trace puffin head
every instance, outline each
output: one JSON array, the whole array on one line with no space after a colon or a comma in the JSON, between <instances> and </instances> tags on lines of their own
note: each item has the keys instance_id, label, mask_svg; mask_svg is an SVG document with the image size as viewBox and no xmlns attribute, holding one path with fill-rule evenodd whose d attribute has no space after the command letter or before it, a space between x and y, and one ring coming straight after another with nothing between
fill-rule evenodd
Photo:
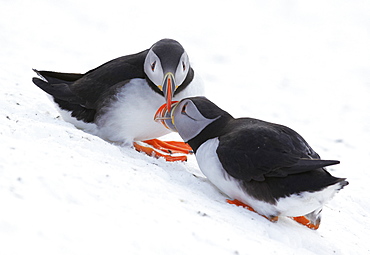
<instances>
[{"instance_id":1,"label":"puffin head","mask_svg":"<svg viewBox=\"0 0 370 255\"><path fill-rule=\"evenodd\" d=\"M174 40L170 39L162 39L154 44L149 50L144 61L144 71L149 80L162 92L165 98L168 110L171 110L171 102L175 92L181 90L181 86L183 86L186 79L193 75L193 70L191 69L188 56L181 44Z\"/></svg>"},{"instance_id":2,"label":"puffin head","mask_svg":"<svg viewBox=\"0 0 370 255\"><path fill-rule=\"evenodd\" d=\"M162 107L165 109L159 109L155 117L155 121L160 121L165 127L175 132L178 132L182 139L186 142L194 138L210 125L218 120L224 123L233 118L230 114L226 112L205 97L192 97L186 98L178 102L173 102L171 110L167 110L166 104ZM212 132L209 132L209 134L219 131L222 125L216 124L216 126L212 127Z\"/></svg>"}]
</instances>

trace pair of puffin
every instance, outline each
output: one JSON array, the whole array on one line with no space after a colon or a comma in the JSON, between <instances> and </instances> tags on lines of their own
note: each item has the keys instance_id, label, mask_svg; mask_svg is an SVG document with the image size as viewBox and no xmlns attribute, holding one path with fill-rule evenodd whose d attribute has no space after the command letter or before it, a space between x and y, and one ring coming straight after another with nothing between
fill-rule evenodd
<instances>
[{"instance_id":1,"label":"pair of puffin","mask_svg":"<svg viewBox=\"0 0 370 255\"><path fill-rule=\"evenodd\" d=\"M183 47L176 40L164 39L155 43L152 47L139 53L125 56L112 60L83 74L75 73L65 73L33 70L42 78L33 78L33 82L40 88L52 96L64 119L106 140L119 143L133 145L136 149L158 157L165 157L167 161L186 160L185 154L194 152L200 169L211 182L230 198L229 203L243 206L250 210L254 211L272 221L276 221L281 216L287 216L312 229L317 229L320 224L322 206L333 197L336 192L349 183L345 179L331 176L324 167L340 163L334 160L321 160L319 156L298 133L287 127L249 118L235 119L206 98L198 96L203 94L202 86L194 78L195 74L190 65L188 56ZM156 138L172 131L178 132L186 144L179 142L163 142ZM185 155L174 156L174 152Z\"/></svg>"}]
</instances>

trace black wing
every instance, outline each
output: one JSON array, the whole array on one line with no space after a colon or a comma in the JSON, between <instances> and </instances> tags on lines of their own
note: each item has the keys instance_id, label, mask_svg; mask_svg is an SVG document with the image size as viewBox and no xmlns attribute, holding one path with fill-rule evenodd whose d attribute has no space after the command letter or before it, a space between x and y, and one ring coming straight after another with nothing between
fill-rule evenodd
<instances>
[{"instance_id":1,"label":"black wing","mask_svg":"<svg viewBox=\"0 0 370 255\"><path fill-rule=\"evenodd\" d=\"M321 160L319 156L307 143L300 135L290 128L284 126L248 118L243 118L232 121L232 125L228 125L228 132L219 138L219 145L217 152L222 165L227 172L235 178L247 181L251 180L262 181L267 177L283 177L292 174L300 173L339 163L339 161L329 160Z\"/></svg>"},{"instance_id":2,"label":"black wing","mask_svg":"<svg viewBox=\"0 0 370 255\"><path fill-rule=\"evenodd\" d=\"M73 116L80 120L87 122L93 122L97 106L102 95L109 94L109 90L114 89L119 82L122 85L129 80L135 78L145 78L143 67L148 49L139 53L121 57L110 61L96 68L91 70L84 74L70 73L64 73L33 70L45 80L33 77L33 83L46 92L54 97L54 101L63 109L70 111Z\"/></svg>"},{"instance_id":3,"label":"black wing","mask_svg":"<svg viewBox=\"0 0 370 255\"><path fill-rule=\"evenodd\" d=\"M122 82L135 78L140 78L144 79L146 77L144 71L144 63L148 50L146 50L139 53L121 57L110 61L100 66L85 73L82 78L79 79L70 85L72 91L79 96L86 98L88 103L94 106L102 94L112 87Z\"/></svg>"}]
</instances>

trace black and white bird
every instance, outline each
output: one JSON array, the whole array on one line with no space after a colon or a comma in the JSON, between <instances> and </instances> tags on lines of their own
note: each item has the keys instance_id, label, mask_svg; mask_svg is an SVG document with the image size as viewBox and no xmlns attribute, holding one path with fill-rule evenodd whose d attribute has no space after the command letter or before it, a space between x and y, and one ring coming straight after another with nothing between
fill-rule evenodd
<instances>
[{"instance_id":1,"label":"black and white bird","mask_svg":"<svg viewBox=\"0 0 370 255\"><path fill-rule=\"evenodd\" d=\"M264 216L272 221L276 221L279 216L291 217L298 222L316 230L319 227L323 205L329 201L334 195L348 183L344 178L335 178L323 167L340 163L335 160L321 160L319 156L299 134L286 126L275 124L252 118L235 118L204 97L194 97L184 99L173 105L172 110L157 117L166 127L178 132L185 142L189 144L195 153L200 169L211 182L234 201L227 201L233 204L242 205Z\"/></svg>"},{"instance_id":2,"label":"black and white bird","mask_svg":"<svg viewBox=\"0 0 370 255\"><path fill-rule=\"evenodd\" d=\"M65 73L33 70L43 79L33 78L33 83L52 96L61 112L63 118L81 128L106 140L130 145L134 143L135 147L140 150L146 151L146 146L138 142L156 138L171 132L152 120L157 109L165 102L170 109L172 100L178 100L190 96L203 95L202 83L195 79L195 74L190 64L188 55L180 43L171 39L162 39L148 49L135 54L125 56L114 59L102 65L83 74L75 73ZM150 140L149 144L153 145L157 144L158 140ZM165 144L158 147L168 146L171 148L171 143ZM150 148L148 154L152 153Z\"/></svg>"}]
</instances>

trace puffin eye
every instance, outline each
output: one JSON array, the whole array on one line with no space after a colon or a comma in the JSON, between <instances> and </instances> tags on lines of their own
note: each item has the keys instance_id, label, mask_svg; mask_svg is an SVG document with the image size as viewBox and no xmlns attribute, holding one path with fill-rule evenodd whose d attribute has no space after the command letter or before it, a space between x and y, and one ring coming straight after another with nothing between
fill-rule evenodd
<instances>
[{"instance_id":1,"label":"puffin eye","mask_svg":"<svg viewBox=\"0 0 370 255\"><path fill-rule=\"evenodd\" d=\"M183 71L185 71L186 67L185 62L183 60L182 63Z\"/></svg>"},{"instance_id":2,"label":"puffin eye","mask_svg":"<svg viewBox=\"0 0 370 255\"><path fill-rule=\"evenodd\" d=\"M154 72L156 64L156 61L155 61L151 64L151 68L153 72Z\"/></svg>"},{"instance_id":3,"label":"puffin eye","mask_svg":"<svg viewBox=\"0 0 370 255\"><path fill-rule=\"evenodd\" d=\"M181 110L181 114L186 114L186 107L188 103L187 103L185 104L184 104Z\"/></svg>"}]
</instances>

